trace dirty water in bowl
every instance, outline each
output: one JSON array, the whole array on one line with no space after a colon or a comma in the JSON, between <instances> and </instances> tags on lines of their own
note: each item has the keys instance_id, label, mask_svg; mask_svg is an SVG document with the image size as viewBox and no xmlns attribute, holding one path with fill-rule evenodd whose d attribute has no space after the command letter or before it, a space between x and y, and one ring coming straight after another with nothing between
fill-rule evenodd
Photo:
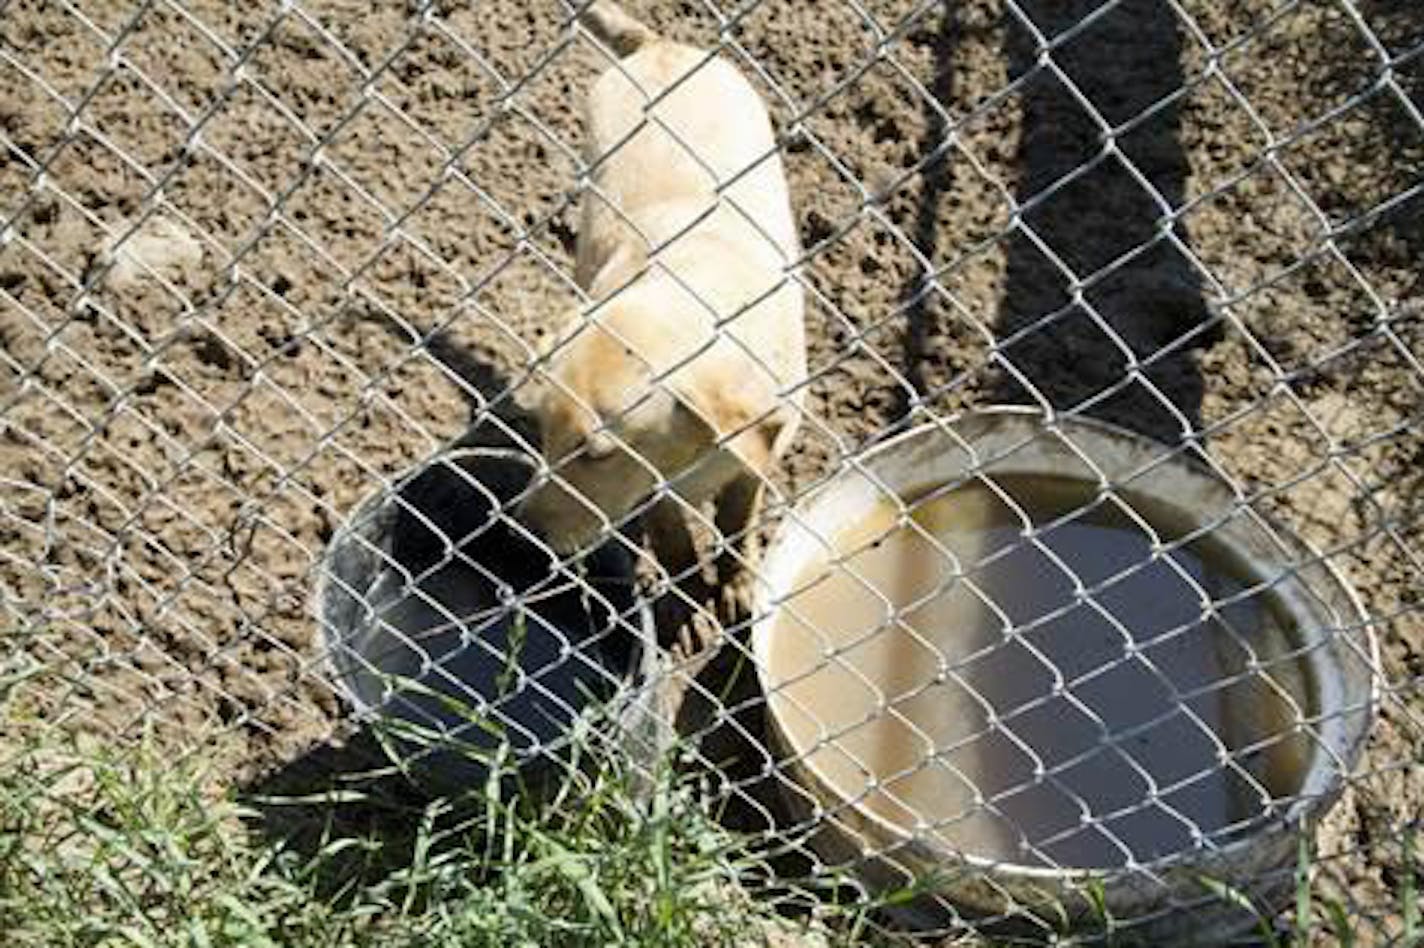
<instances>
[{"instance_id":1,"label":"dirty water in bowl","mask_svg":"<svg viewBox=\"0 0 1424 948\"><path fill-rule=\"evenodd\" d=\"M1274 589L1262 589L1239 558L1207 535L1154 555L1150 528L1164 545L1191 532L1180 513L1127 493L1100 499L1095 486L1064 478L994 476L999 493L982 483L923 491L906 518L894 502L830 540L836 552L807 568L779 613L771 648L772 699L783 735L823 783L880 819L958 852L1011 864L1116 867L1228 840L1301 788L1313 744L1298 725L1318 704L1308 666L1292 654L1297 635Z\"/></svg>"}]
</instances>

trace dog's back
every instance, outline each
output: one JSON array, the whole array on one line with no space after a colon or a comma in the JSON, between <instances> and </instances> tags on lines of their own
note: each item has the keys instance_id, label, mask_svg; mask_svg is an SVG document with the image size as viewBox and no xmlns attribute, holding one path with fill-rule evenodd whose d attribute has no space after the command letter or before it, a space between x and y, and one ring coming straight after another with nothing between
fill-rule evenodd
<instances>
[{"instance_id":1,"label":"dog's back","mask_svg":"<svg viewBox=\"0 0 1424 948\"><path fill-rule=\"evenodd\" d=\"M686 239L713 238L727 241L777 274L800 257L800 251L784 171L765 106L748 81L728 61L711 53L661 39L610 3L598 2L584 13L584 21L611 50L624 55L595 82L587 105L588 159L593 165L593 190L585 198L584 232L592 238L580 253L579 280L597 296L594 279L622 247L657 246L686 231Z\"/></svg>"}]
</instances>

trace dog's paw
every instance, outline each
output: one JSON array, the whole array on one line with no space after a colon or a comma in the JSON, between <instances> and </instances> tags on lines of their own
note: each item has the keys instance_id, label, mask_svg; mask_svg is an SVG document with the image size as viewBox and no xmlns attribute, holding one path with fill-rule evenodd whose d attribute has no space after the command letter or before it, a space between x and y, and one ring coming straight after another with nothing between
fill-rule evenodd
<instances>
[{"instance_id":1,"label":"dog's paw","mask_svg":"<svg viewBox=\"0 0 1424 948\"><path fill-rule=\"evenodd\" d=\"M713 602L719 620L724 627L731 628L744 622L751 617L751 609L753 586L750 576L742 571L719 583Z\"/></svg>"},{"instance_id":2,"label":"dog's paw","mask_svg":"<svg viewBox=\"0 0 1424 948\"><path fill-rule=\"evenodd\" d=\"M652 606L660 645L684 659L690 659L712 648L723 636L724 624L716 596L718 592L703 581L695 581L674 586L666 590Z\"/></svg>"},{"instance_id":3,"label":"dog's paw","mask_svg":"<svg viewBox=\"0 0 1424 948\"><path fill-rule=\"evenodd\" d=\"M678 640L681 629L689 622L694 611L693 605L685 600L676 590L670 590L658 598L653 606L653 615L659 642L665 646L674 643Z\"/></svg>"},{"instance_id":4,"label":"dog's paw","mask_svg":"<svg viewBox=\"0 0 1424 948\"><path fill-rule=\"evenodd\" d=\"M724 636L723 626L716 616L704 609L693 610L679 630L678 640L674 650L680 660L697 662L700 666L715 650Z\"/></svg>"}]
</instances>

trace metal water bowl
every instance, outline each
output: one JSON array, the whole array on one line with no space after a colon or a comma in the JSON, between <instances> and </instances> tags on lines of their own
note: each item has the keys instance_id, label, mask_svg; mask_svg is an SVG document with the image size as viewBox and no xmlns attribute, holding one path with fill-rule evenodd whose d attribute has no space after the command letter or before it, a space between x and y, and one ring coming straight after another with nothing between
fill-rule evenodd
<instances>
[{"instance_id":1,"label":"metal water bowl","mask_svg":"<svg viewBox=\"0 0 1424 948\"><path fill-rule=\"evenodd\" d=\"M1163 445L1105 424L1005 408L919 428L873 448L790 511L768 547L760 574L752 645L792 808L816 831L810 841L825 863L849 870L873 891L920 885L921 897L899 901L894 913L912 928L941 927L968 916L1055 930L1100 926L1104 917L1140 923L1121 932L1144 943L1219 943L1258 920L1209 887L1233 888L1269 915L1293 892L1299 842L1329 808L1361 755L1377 697L1378 647L1357 597L1329 563L1280 526L1265 519L1205 466ZM1091 636L1072 626L1006 620L1034 591L1010 582L992 590L1001 623L956 623L952 609L907 615L891 600L917 570L944 569L937 596L968 595L965 582L988 583L974 564L1027 539L1016 522L1001 530L996 547L945 566L924 564L957 541L962 552L988 533L962 485L1058 478L1097 504L1130 505L1156 539L1146 564L1199 541L1228 554L1254 595L1270 597L1273 620L1220 635L1222 666L1191 661L1181 635L1217 636L1220 616L1241 608L1204 590L1180 603L1194 618L1166 631L1161 600L1114 606L1115 633ZM841 598L817 625L805 596L856 562L848 548L870 549L913 521L926 554L880 585L834 586ZM1056 567L1078 584L1067 605L1111 598L1111 581L1082 578L1093 566L1081 560ZM871 617L863 630L826 630L859 609ZM933 516L912 520L927 498L938 500Z\"/></svg>"}]
</instances>

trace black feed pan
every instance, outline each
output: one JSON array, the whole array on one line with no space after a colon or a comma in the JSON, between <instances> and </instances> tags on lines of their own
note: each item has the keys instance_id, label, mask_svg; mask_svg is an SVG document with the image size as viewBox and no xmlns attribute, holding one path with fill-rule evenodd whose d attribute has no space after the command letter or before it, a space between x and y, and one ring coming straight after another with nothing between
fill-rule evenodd
<instances>
[{"instance_id":1,"label":"black feed pan","mask_svg":"<svg viewBox=\"0 0 1424 948\"><path fill-rule=\"evenodd\" d=\"M332 539L319 574L316 608L332 675L361 718L393 720L423 736L400 742L424 771L463 784L485 771L481 759L505 742L520 765L560 752L578 715L628 688L652 630L648 609L634 595L631 556L614 542L566 566L513 518L510 506L528 484L536 461L515 450L468 448L446 452L363 501Z\"/></svg>"}]
</instances>

